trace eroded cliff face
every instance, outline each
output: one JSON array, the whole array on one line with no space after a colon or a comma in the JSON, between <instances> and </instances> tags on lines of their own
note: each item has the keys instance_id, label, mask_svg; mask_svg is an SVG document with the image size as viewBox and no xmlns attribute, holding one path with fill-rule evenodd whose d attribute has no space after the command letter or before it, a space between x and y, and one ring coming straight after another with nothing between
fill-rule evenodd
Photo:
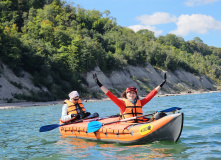
<instances>
[{"instance_id":1,"label":"eroded cliff face","mask_svg":"<svg viewBox=\"0 0 221 160\"><path fill-rule=\"evenodd\" d=\"M101 71L99 67L97 67L92 71L84 75L88 83L88 86L84 86L87 90L91 91L89 97L92 98L95 96L98 97L106 97L94 81L93 78L93 73L97 73L98 78L105 87L109 89L118 96L128 87L132 86L137 88L139 92L139 96L144 96L162 82L164 74L165 72L167 75L167 83L163 87L159 94L178 94L182 92L207 91L216 91L215 83L205 76L206 75L196 76L181 69L177 70L173 73L169 71L163 71L155 68L149 64L145 67L139 67L129 66L120 71L115 71L110 74L106 74ZM46 88L42 87L41 89L34 86L31 80L32 76L24 71L22 77L18 77L5 65L1 63L0 70L0 103L10 101L8 100L13 100L14 103L18 101L14 98L15 94L23 94L30 95L32 91L35 92L43 91L48 92Z\"/></svg>"},{"instance_id":2,"label":"eroded cliff face","mask_svg":"<svg viewBox=\"0 0 221 160\"><path fill-rule=\"evenodd\" d=\"M21 77L17 77L7 66L0 62L0 103L4 102L8 102L12 101L15 102L19 101L17 100L13 97L17 94L19 94L30 95L32 91L34 92L38 92L41 90L46 91L47 93L47 89L43 87L43 88L40 89L40 88L34 86L31 80L32 76L26 72L23 72Z\"/></svg>"},{"instance_id":3,"label":"eroded cliff face","mask_svg":"<svg viewBox=\"0 0 221 160\"><path fill-rule=\"evenodd\" d=\"M95 92L102 95L102 93L98 87L95 83L92 77L93 73L96 73L99 79L104 86L112 91L115 91L119 95L128 87L132 86L137 88L140 96L144 96L153 89L160 84L163 80L164 73L168 74L167 75L167 83L163 87L159 94L178 94L183 92L206 91L212 91L216 90L215 83L208 78L204 75L198 76L192 74L182 69L176 70L174 73L169 71L163 71L155 68L150 64L143 68L141 67L128 66L124 70L112 72L110 75L107 75L101 71L98 67L93 71L87 73L86 79L89 85L89 89L93 92Z\"/></svg>"}]
</instances>

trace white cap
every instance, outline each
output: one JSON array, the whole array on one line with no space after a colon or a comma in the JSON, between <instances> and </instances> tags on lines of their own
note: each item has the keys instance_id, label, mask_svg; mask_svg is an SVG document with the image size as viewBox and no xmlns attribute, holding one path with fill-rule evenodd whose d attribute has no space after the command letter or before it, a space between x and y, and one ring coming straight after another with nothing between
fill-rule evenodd
<instances>
[{"instance_id":1,"label":"white cap","mask_svg":"<svg viewBox=\"0 0 221 160\"><path fill-rule=\"evenodd\" d=\"M74 98L78 96L79 98L79 95L77 91L73 91L70 93L69 94L70 99Z\"/></svg>"}]
</instances>

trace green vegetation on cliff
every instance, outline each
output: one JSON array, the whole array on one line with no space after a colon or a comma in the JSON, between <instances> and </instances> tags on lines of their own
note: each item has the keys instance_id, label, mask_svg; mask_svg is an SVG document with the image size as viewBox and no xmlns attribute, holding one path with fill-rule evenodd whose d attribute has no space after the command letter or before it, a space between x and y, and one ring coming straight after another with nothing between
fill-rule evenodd
<instances>
[{"instance_id":1,"label":"green vegetation on cliff","mask_svg":"<svg viewBox=\"0 0 221 160\"><path fill-rule=\"evenodd\" d=\"M33 82L37 87L46 86L50 92L50 100L60 99L66 97L66 93L70 91L74 88L84 93L86 92L81 84L87 85L82 73L92 70L95 66L99 66L101 70L107 73L117 69L121 69L126 65L144 66L148 63L160 68L174 71L176 68L184 68L185 70L195 74L205 74L213 80L220 84L221 74L221 48L212 47L205 44L199 37L195 37L192 41L185 42L183 38L172 34L164 36L155 37L153 32L148 30L141 30L136 33L131 29L117 25L115 18L111 17L109 11L102 12L95 10L86 10L77 6L73 6L59 0L2 0L0 3L0 60L6 64L15 72L18 77L22 75L23 70L27 71L33 75Z\"/></svg>"}]
</instances>

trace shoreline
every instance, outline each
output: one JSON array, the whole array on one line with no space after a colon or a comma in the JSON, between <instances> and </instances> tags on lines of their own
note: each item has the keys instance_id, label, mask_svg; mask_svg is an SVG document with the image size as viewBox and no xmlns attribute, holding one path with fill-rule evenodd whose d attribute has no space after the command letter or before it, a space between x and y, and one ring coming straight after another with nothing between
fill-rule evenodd
<instances>
[{"instance_id":1,"label":"shoreline","mask_svg":"<svg viewBox=\"0 0 221 160\"><path fill-rule=\"evenodd\" d=\"M63 101L61 100L58 101L41 102L24 102L8 103L0 103L0 110L3 109L5 109L20 108L27 107L41 106L45 106L54 105L63 104ZM178 96L194 94L203 94L210 93L221 92L221 91L206 91L202 92L200 91L197 91L193 92L189 92L191 93L185 92L178 94L161 94L154 96L157 97L174 96ZM102 101L106 101L110 100L109 98L95 99L88 99L90 100L82 98L82 101L86 103L87 102L93 102ZM140 98L145 98L141 96L140 96Z\"/></svg>"}]
</instances>

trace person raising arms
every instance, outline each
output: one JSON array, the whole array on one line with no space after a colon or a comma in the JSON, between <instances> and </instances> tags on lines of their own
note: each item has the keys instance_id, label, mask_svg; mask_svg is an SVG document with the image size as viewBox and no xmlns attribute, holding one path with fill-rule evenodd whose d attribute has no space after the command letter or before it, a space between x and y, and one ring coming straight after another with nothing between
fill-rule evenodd
<instances>
[{"instance_id":1,"label":"person raising arms","mask_svg":"<svg viewBox=\"0 0 221 160\"><path fill-rule=\"evenodd\" d=\"M108 97L120 108L120 111L121 119L126 119L132 117L139 116L143 115L143 112L142 107L147 103L156 95L166 82L166 72L164 75L164 79L161 84L151 91L144 99L140 100L140 99L137 93L137 89L133 87L130 87L125 90L122 94L122 96L121 94L122 100L118 98L114 95L106 88L101 84L96 74L97 73L93 74L93 78L95 82ZM143 122L143 117L140 117L138 118L127 122L134 123L138 123Z\"/></svg>"}]
</instances>

